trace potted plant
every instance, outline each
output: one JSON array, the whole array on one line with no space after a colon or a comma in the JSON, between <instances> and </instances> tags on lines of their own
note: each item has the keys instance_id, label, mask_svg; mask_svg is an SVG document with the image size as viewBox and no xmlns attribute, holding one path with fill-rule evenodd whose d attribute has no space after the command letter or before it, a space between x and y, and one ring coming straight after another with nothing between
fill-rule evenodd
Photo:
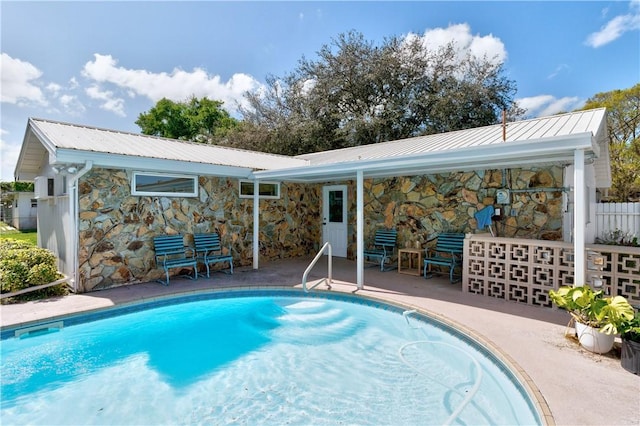
<instances>
[{"instance_id":1,"label":"potted plant","mask_svg":"<svg viewBox=\"0 0 640 426\"><path fill-rule=\"evenodd\" d=\"M587 285L583 286L569 286L561 287L556 291L550 290L549 294L553 303L569 312L575 322L576 333L581 346L590 351L597 353L607 353L612 349L615 336L624 324L634 318L634 309L623 296L605 296L602 290L595 291Z\"/></svg>"},{"instance_id":2,"label":"potted plant","mask_svg":"<svg viewBox=\"0 0 640 426\"><path fill-rule=\"evenodd\" d=\"M633 374L640 375L640 312L636 312L633 318L622 325L620 330L622 343L621 348L621 364L624 369L633 373Z\"/></svg>"}]
</instances>

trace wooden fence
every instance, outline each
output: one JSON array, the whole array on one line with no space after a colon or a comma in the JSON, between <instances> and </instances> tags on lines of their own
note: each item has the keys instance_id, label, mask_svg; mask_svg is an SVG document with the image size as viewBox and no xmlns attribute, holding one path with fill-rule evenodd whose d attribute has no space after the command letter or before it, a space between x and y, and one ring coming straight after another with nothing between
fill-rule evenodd
<instances>
[{"instance_id":1,"label":"wooden fence","mask_svg":"<svg viewBox=\"0 0 640 426\"><path fill-rule=\"evenodd\" d=\"M600 203L596 204L596 238L602 238L617 232L620 236L626 236L630 237L635 236L640 238L640 202L634 203Z\"/></svg>"}]
</instances>

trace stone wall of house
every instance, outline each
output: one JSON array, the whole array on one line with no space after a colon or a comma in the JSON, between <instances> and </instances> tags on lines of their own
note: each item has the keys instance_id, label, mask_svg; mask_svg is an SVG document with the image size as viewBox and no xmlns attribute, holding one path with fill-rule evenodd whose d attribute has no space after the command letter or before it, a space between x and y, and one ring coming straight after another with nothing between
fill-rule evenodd
<instances>
[{"instance_id":1,"label":"stone wall of house","mask_svg":"<svg viewBox=\"0 0 640 426\"><path fill-rule=\"evenodd\" d=\"M540 168L480 171L364 180L364 223L365 244L370 244L378 227L396 227L398 231L398 242L400 246L417 241L424 247L431 236L441 232L457 232L472 233L489 232L486 228L482 231L478 230L474 213L488 205L501 208L503 219L494 223L494 230L500 236L533 239L562 240L563 198L562 194L563 168L559 166ZM356 248L355 192L351 184L349 198L353 207L349 219L350 225L349 258L355 258ZM520 192L512 192L511 204L501 205L496 204L496 190L506 187Z\"/></svg>"},{"instance_id":2,"label":"stone wall of house","mask_svg":"<svg viewBox=\"0 0 640 426\"><path fill-rule=\"evenodd\" d=\"M199 181L199 196L195 198L145 197L131 195L131 173L123 170L94 169L82 178L79 187L79 247L80 291L87 291L158 279L164 274L155 264L152 237L165 234L184 234L188 244L192 233L217 231L221 236L223 246L233 254L235 266L252 265L253 200L239 198L237 179L200 176ZM443 231L472 233L485 232L477 230L475 213L485 206L492 205L503 208L503 219L493 225L499 236L554 240L562 240L562 190L563 168L555 166L547 168L496 170L364 180L365 244L369 244L378 227L396 227L399 232L398 242L400 246L417 241L424 248L432 236ZM321 245L322 184L305 185L283 182L280 187L281 199L260 201L260 261L271 260L315 254ZM354 260L356 251L356 198L354 181L348 181L349 223L348 257ZM505 187L521 192L512 192L510 204L500 206L495 203L496 190Z\"/></svg>"},{"instance_id":3,"label":"stone wall of house","mask_svg":"<svg viewBox=\"0 0 640 426\"><path fill-rule=\"evenodd\" d=\"M199 176L199 197L193 198L131 196L131 174L124 170L93 169L81 179L79 187L79 291L89 291L133 283L152 281L161 277L164 273L154 265L153 236L167 234L183 234L188 244L193 233L217 231L221 236L222 245L234 255L234 265L243 266L252 264L253 200L238 197L238 179ZM305 255L316 251L321 237L321 186L281 183L281 199L260 201L260 261Z\"/></svg>"}]
</instances>

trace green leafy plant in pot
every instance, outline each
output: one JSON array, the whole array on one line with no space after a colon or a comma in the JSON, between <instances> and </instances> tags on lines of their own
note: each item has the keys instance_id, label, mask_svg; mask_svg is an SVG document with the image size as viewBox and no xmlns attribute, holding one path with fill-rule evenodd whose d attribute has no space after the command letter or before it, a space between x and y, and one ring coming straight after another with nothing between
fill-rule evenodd
<instances>
[{"instance_id":1,"label":"green leafy plant in pot","mask_svg":"<svg viewBox=\"0 0 640 426\"><path fill-rule=\"evenodd\" d=\"M622 345L621 350L621 364L624 369L633 373L633 374L640 375L640 312L636 312L634 316L631 320L624 323L620 328Z\"/></svg>"},{"instance_id":2,"label":"green leafy plant in pot","mask_svg":"<svg viewBox=\"0 0 640 426\"><path fill-rule=\"evenodd\" d=\"M549 294L553 303L569 312L575 322L576 333L581 346L590 351L597 353L607 353L612 349L615 335L619 333L619 329L627 322L632 320L634 316L633 308L624 296L605 296L602 290L595 291L587 285L582 286L563 286L556 291L550 290Z\"/></svg>"}]
</instances>

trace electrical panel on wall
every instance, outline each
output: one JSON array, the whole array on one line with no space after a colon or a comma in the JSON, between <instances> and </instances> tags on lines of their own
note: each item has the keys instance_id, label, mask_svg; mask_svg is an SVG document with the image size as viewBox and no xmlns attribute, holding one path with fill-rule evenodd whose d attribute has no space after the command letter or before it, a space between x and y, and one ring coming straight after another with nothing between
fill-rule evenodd
<instances>
[{"instance_id":1,"label":"electrical panel on wall","mask_svg":"<svg viewBox=\"0 0 640 426\"><path fill-rule=\"evenodd\" d=\"M510 204L510 191L507 189L498 189L496 192L496 203L499 204Z\"/></svg>"}]
</instances>

